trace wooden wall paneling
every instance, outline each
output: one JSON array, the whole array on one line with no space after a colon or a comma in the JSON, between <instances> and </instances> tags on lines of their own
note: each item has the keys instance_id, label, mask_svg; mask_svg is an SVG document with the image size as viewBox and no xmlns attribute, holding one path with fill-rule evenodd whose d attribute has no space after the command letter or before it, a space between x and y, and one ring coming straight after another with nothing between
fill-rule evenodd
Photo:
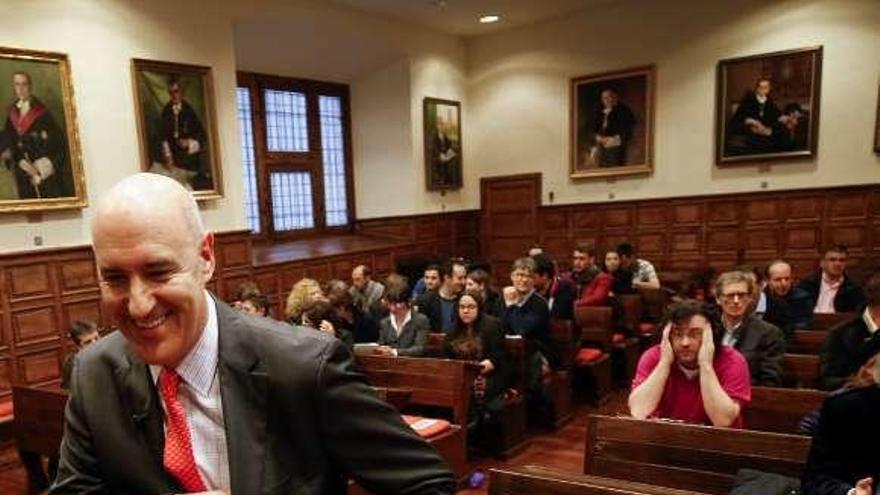
<instances>
[{"instance_id":1,"label":"wooden wall paneling","mask_svg":"<svg viewBox=\"0 0 880 495\"><path fill-rule=\"evenodd\" d=\"M55 279L46 258L40 257L31 262L9 266L5 272L6 278L7 293L11 302L21 301L38 298L52 297L55 293Z\"/></svg>"},{"instance_id":2,"label":"wooden wall paneling","mask_svg":"<svg viewBox=\"0 0 880 495\"><path fill-rule=\"evenodd\" d=\"M64 260L58 260L55 264L57 272L57 276L60 281L60 291L62 295L67 295L84 292L90 292L94 293L98 284L97 268L90 251L87 256L81 256L76 258Z\"/></svg>"},{"instance_id":3,"label":"wooden wall paneling","mask_svg":"<svg viewBox=\"0 0 880 495\"><path fill-rule=\"evenodd\" d=\"M383 278L387 276L395 270L392 252L378 252L373 255L373 270L376 275Z\"/></svg>"},{"instance_id":4,"label":"wooden wall paneling","mask_svg":"<svg viewBox=\"0 0 880 495\"><path fill-rule=\"evenodd\" d=\"M253 279L262 292L268 296L276 295L281 290L280 285L281 277L277 270L270 270L272 271L255 272L253 275Z\"/></svg>"},{"instance_id":5,"label":"wooden wall paneling","mask_svg":"<svg viewBox=\"0 0 880 495\"><path fill-rule=\"evenodd\" d=\"M798 194L783 199L784 206L782 210L786 223L808 222L813 223L817 223L821 221L825 207L825 196L818 194Z\"/></svg>"},{"instance_id":6,"label":"wooden wall paneling","mask_svg":"<svg viewBox=\"0 0 880 495\"><path fill-rule=\"evenodd\" d=\"M310 278L314 279L320 282L328 280L331 278L331 270L328 261L324 260L307 265L306 269L306 275Z\"/></svg>"},{"instance_id":7,"label":"wooden wall paneling","mask_svg":"<svg viewBox=\"0 0 880 495\"><path fill-rule=\"evenodd\" d=\"M669 212L667 208L661 204L650 204L650 205L637 206L637 225L639 229L646 228L665 228L667 224L667 219Z\"/></svg>"},{"instance_id":8,"label":"wooden wall paneling","mask_svg":"<svg viewBox=\"0 0 880 495\"><path fill-rule=\"evenodd\" d=\"M46 298L41 300L37 300L15 305L11 311L11 321L13 344L17 350L26 346L48 343L53 343L57 345L62 331L57 305L52 298Z\"/></svg>"},{"instance_id":9,"label":"wooden wall paneling","mask_svg":"<svg viewBox=\"0 0 880 495\"><path fill-rule=\"evenodd\" d=\"M775 256L780 252L779 229L771 227L754 228L746 228L743 232L745 239L745 245L744 254L747 261L756 260L766 260Z\"/></svg>"},{"instance_id":10,"label":"wooden wall paneling","mask_svg":"<svg viewBox=\"0 0 880 495\"><path fill-rule=\"evenodd\" d=\"M692 257L697 256L703 251L703 241L702 230L693 228L692 229L682 230L677 229L672 231L668 236L669 240L670 253L671 257L686 256L688 255Z\"/></svg>"},{"instance_id":11,"label":"wooden wall paneling","mask_svg":"<svg viewBox=\"0 0 880 495\"><path fill-rule=\"evenodd\" d=\"M216 295L222 300L227 301L231 301L235 299L239 288L243 283L255 280L251 272L246 269L241 269L237 271L225 272L218 282L219 288L219 293Z\"/></svg>"},{"instance_id":12,"label":"wooden wall paneling","mask_svg":"<svg viewBox=\"0 0 880 495\"><path fill-rule=\"evenodd\" d=\"M705 205L700 201L695 203L672 203L670 206L672 210L671 216L673 227L700 226L704 225L704 215Z\"/></svg>"},{"instance_id":13,"label":"wooden wall paneling","mask_svg":"<svg viewBox=\"0 0 880 495\"><path fill-rule=\"evenodd\" d=\"M828 218L833 221L846 220L858 220L865 219L868 214L869 196L869 191L851 191L846 194L838 194L830 193L828 199Z\"/></svg>"},{"instance_id":14,"label":"wooden wall paneling","mask_svg":"<svg viewBox=\"0 0 880 495\"><path fill-rule=\"evenodd\" d=\"M730 200L716 200L707 202L707 224L713 226L734 226L739 224L741 220L741 214L743 207L741 202Z\"/></svg>"},{"instance_id":15,"label":"wooden wall paneling","mask_svg":"<svg viewBox=\"0 0 880 495\"><path fill-rule=\"evenodd\" d=\"M11 399L11 391L14 380L14 375L13 368L14 360L12 356L6 354L4 355L0 355L0 400Z\"/></svg>"},{"instance_id":16,"label":"wooden wall paneling","mask_svg":"<svg viewBox=\"0 0 880 495\"><path fill-rule=\"evenodd\" d=\"M64 301L62 303L62 316L59 331L62 336L62 341L68 341L64 338L73 322L83 320L88 320L93 321L102 326L107 323L103 321L100 300L100 296L91 296L87 297L81 297Z\"/></svg>"},{"instance_id":17,"label":"wooden wall paneling","mask_svg":"<svg viewBox=\"0 0 880 495\"><path fill-rule=\"evenodd\" d=\"M401 241L412 241L415 237L415 227L416 221L412 219L379 219L375 220L368 220L356 222L356 232L363 235L378 237L385 239Z\"/></svg>"},{"instance_id":18,"label":"wooden wall paneling","mask_svg":"<svg viewBox=\"0 0 880 495\"><path fill-rule=\"evenodd\" d=\"M613 207L602 210L602 229L613 229L617 228L624 229L631 229L633 226L633 207Z\"/></svg>"},{"instance_id":19,"label":"wooden wall paneling","mask_svg":"<svg viewBox=\"0 0 880 495\"><path fill-rule=\"evenodd\" d=\"M295 283L307 276L307 270L304 263L291 263L278 267L267 267L267 269L272 270L280 269L282 272L280 293L285 294L289 293Z\"/></svg>"},{"instance_id":20,"label":"wooden wall paneling","mask_svg":"<svg viewBox=\"0 0 880 495\"><path fill-rule=\"evenodd\" d=\"M634 243L638 254L643 255L647 258L661 258L665 256L666 250L666 234L662 231L656 231L654 232L639 232Z\"/></svg>"},{"instance_id":21,"label":"wooden wall paneling","mask_svg":"<svg viewBox=\"0 0 880 495\"><path fill-rule=\"evenodd\" d=\"M773 224L780 222L781 212L780 201L773 197L762 197L762 198L745 202L745 221L747 225L764 224L768 223Z\"/></svg>"},{"instance_id":22,"label":"wooden wall paneling","mask_svg":"<svg viewBox=\"0 0 880 495\"><path fill-rule=\"evenodd\" d=\"M61 374L61 367L64 357L61 348L57 346L46 346L36 347L20 353L16 356L18 365L17 374L17 382L29 385L42 385L59 379Z\"/></svg>"}]
</instances>

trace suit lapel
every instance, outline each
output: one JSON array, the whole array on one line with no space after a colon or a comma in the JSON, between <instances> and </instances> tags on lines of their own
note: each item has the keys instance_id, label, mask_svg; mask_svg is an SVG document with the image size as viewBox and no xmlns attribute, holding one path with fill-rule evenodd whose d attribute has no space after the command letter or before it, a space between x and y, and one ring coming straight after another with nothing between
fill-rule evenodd
<instances>
[{"instance_id":1,"label":"suit lapel","mask_svg":"<svg viewBox=\"0 0 880 495\"><path fill-rule=\"evenodd\" d=\"M144 443L149 452L149 456L155 463L154 467L161 475L165 490L174 490L178 488L173 481L165 472L163 463L164 441L163 414L148 366L127 352L127 365L118 368L115 373L119 387L123 392L125 404L135 428L141 435Z\"/></svg>"},{"instance_id":2,"label":"suit lapel","mask_svg":"<svg viewBox=\"0 0 880 495\"><path fill-rule=\"evenodd\" d=\"M217 302L219 333L219 354L218 369L226 433L231 489L232 493L260 493L263 476L263 462L266 443L266 397L268 382L266 373L259 369L259 360L243 332L244 321L222 302Z\"/></svg>"}]
</instances>

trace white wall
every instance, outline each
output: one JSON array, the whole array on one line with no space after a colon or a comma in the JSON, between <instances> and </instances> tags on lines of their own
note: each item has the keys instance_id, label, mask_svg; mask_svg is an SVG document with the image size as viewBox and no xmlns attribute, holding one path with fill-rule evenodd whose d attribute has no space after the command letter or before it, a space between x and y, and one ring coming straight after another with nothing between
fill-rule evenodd
<instances>
[{"instance_id":1,"label":"white wall","mask_svg":"<svg viewBox=\"0 0 880 495\"><path fill-rule=\"evenodd\" d=\"M94 205L100 194L121 178L140 170L138 139L135 118L130 59L136 57L212 66L218 118L219 158L223 169L225 198L201 204L208 227L219 231L245 227L234 90L235 66L232 27L229 15L216 10L214 2L182 2L178 0L40 0L6 0L4 9L17 14L0 17L0 46L62 52L69 55L89 204ZM33 237L40 235L47 247L88 244L92 208L80 211L44 213L41 221L29 224L22 214L0 214L0 252L34 248Z\"/></svg>"},{"instance_id":2,"label":"white wall","mask_svg":"<svg viewBox=\"0 0 880 495\"><path fill-rule=\"evenodd\" d=\"M358 219L459 210L478 207L479 166L469 158L468 141L464 141L464 189L443 194L426 191L422 137L422 99L426 96L462 101L463 129L468 127L464 43L461 39L397 21L317 3L303 2L270 2L270 7L238 19L235 26L235 40L238 68L242 70L347 83L351 90L352 136L356 209Z\"/></svg>"},{"instance_id":3,"label":"white wall","mask_svg":"<svg viewBox=\"0 0 880 495\"><path fill-rule=\"evenodd\" d=\"M661 2L622 0L617 4L552 21L476 39L468 42L469 121L465 133L470 163L479 167L482 176L543 172L544 205L549 203L548 192L556 192L556 203L607 201L612 191L618 200L753 191L765 180L769 189L790 189L880 182L880 159L872 151L880 65L880 2L873 0L842 0L736 1L668 0ZM817 159L772 164L766 172L753 165L720 169L714 165L714 123L716 62L720 59L815 45L824 45L820 127ZM654 174L650 177L575 182L569 179L569 78L647 64L657 64Z\"/></svg>"}]
</instances>

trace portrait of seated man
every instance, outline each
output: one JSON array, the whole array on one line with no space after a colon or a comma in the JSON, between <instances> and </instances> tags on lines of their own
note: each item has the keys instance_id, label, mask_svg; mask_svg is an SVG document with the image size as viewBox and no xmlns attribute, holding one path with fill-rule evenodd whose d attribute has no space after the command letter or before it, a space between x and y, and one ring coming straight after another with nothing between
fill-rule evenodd
<instances>
[{"instance_id":1,"label":"portrait of seated man","mask_svg":"<svg viewBox=\"0 0 880 495\"><path fill-rule=\"evenodd\" d=\"M723 331L717 316L709 306L695 301L686 301L673 306L669 312L660 343L649 349L640 358L628 402L632 416L638 419L652 418L677 420L697 424L743 428L742 410L751 400L751 388L748 362L735 348L721 344Z\"/></svg>"}]
</instances>

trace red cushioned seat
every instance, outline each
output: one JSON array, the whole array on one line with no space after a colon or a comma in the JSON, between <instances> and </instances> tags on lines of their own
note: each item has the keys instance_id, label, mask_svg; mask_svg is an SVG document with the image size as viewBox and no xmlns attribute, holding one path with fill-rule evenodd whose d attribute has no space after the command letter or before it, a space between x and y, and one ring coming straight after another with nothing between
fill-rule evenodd
<instances>
[{"instance_id":1,"label":"red cushioned seat","mask_svg":"<svg viewBox=\"0 0 880 495\"><path fill-rule=\"evenodd\" d=\"M449 421L441 419L426 418L418 416L401 415L404 421L423 438L431 438L447 431L452 427Z\"/></svg>"},{"instance_id":2,"label":"red cushioned seat","mask_svg":"<svg viewBox=\"0 0 880 495\"><path fill-rule=\"evenodd\" d=\"M656 333L657 327L656 323L644 322L639 324L639 330L640 334L649 334Z\"/></svg>"},{"instance_id":3,"label":"red cushioned seat","mask_svg":"<svg viewBox=\"0 0 880 495\"><path fill-rule=\"evenodd\" d=\"M591 348L581 348L578 352L575 359L576 365L580 366L584 366L590 363L598 361L603 356L603 352L599 349Z\"/></svg>"},{"instance_id":4,"label":"red cushioned seat","mask_svg":"<svg viewBox=\"0 0 880 495\"><path fill-rule=\"evenodd\" d=\"M4 402L0 402L0 422L4 422L9 421L13 419L13 403L10 401L6 401Z\"/></svg>"},{"instance_id":5,"label":"red cushioned seat","mask_svg":"<svg viewBox=\"0 0 880 495\"><path fill-rule=\"evenodd\" d=\"M611 341L612 345L621 345L621 344L625 343L626 339L625 335L622 333L614 333L612 336Z\"/></svg>"}]
</instances>

